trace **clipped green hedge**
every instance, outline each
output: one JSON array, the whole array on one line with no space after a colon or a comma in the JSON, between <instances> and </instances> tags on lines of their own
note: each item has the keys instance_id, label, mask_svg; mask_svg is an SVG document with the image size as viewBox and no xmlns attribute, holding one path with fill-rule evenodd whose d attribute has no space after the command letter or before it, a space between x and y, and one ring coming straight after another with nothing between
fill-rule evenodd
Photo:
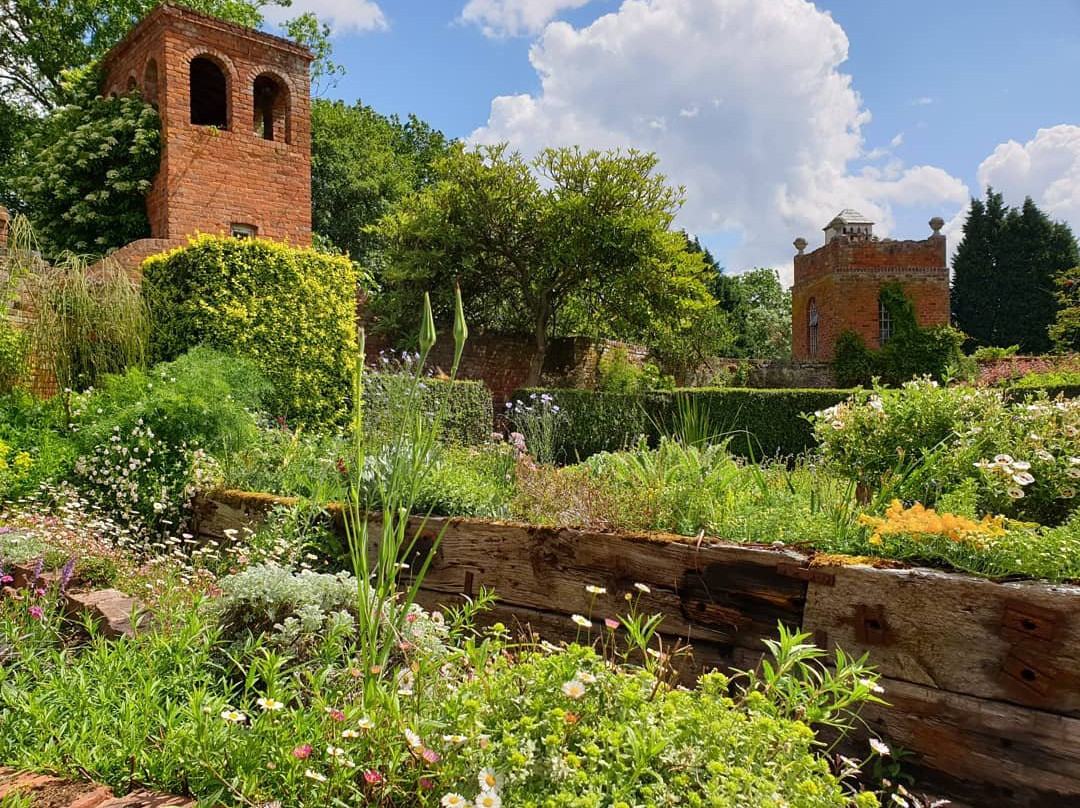
<instances>
[{"instance_id":1,"label":"clipped green hedge","mask_svg":"<svg viewBox=\"0 0 1080 808\"><path fill-rule=\"evenodd\" d=\"M423 378L420 393L420 412L435 413L442 411L443 400L448 394L440 434L440 441L464 445L481 445L489 440L493 429L493 405L492 394L482 381L454 380ZM373 372L365 375L365 428L377 439L389 438L397 434L401 418L412 410L408 400L414 382L408 375Z\"/></svg>"},{"instance_id":2,"label":"clipped green hedge","mask_svg":"<svg viewBox=\"0 0 1080 808\"><path fill-rule=\"evenodd\" d=\"M526 400L531 393L548 393L561 411L556 440L556 455L562 462L573 462L599 452L620 450L643 436L652 443L676 421L679 397L687 397L706 414L713 429L731 437L730 449L735 454L748 457L787 456L802 453L815 445L810 424L802 415L827 408L847 398L854 391L845 389L785 389L686 388L669 391L626 395L567 389L527 389L516 391L511 399Z\"/></svg>"},{"instance_id":3,"label":"clipped green hedge","mask_svg":"<svg viewBox=\"0 0 1080 808\"><path fill-rule=\"evenodd\" d=\"M274 388L267 404L273 414L308 423L334 420L344 409L351 387L351 376L357 354L355 318L357 273L349 259L263 240L227 238L205 235L192 239L188 246L146 260L143 265L142 291L151 315L151 350L153 361L171 360L199 344L251 359Z\"/></svg>"}]
</instances>

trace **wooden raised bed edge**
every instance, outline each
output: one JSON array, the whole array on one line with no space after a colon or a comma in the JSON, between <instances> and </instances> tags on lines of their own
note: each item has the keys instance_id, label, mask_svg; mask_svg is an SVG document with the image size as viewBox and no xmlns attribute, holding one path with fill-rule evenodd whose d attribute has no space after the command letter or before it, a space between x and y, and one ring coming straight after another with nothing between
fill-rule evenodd
<instances>
[{"instance_id":1,"label":"wooden raised bed edge","mask_svg":"<svg viewBox=\"0 0 1080 808\"><path fill-rule=\"evenodd\" d=\"M934 570L849 565L832 558L832 566L811 565L808 556L791 551L651 533L623 534L461 518L432 517L425 527L420 552L442 530L443 536L423 584L419 600L429 608L447 604L485 588L494 589L500 601L487 619L530 628L551 640L574 639L579 630L569 619L571 614L591 614L596 622L626 610L622 595L641 582L651 591L640 596L640 611L665 615L662 630L668 642L690 641L695 659L692 671L753 667L764 653L763 639L774 636L778 621L812 632L817 644L859 655L866 652L883 677L884 697L892 706L865 709L868 728L915 755L904 768L945 794L981 806L1080 806L1080 587L1032 582L998 582ZM196 498L196 532L208 538L227 538L224 531L260 522L273 506L296 504L296 500L227 490ZM607 588L609 595L595 597L584 590L588 584ZM340 507L329 510L340 523Z\"/></svg>"}]
</instances>

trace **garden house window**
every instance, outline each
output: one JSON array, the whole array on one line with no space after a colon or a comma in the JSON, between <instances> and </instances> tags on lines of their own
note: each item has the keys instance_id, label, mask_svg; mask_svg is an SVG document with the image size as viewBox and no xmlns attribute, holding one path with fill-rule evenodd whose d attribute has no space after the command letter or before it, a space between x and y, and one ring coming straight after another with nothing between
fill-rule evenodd
<instances>
[{"instance_id":1,"label":"garden house window","mask_svg":"<svg viewBox=\"0 0 1080 808\"><path fill-rule=\"evenodd\" d=\"M808 351L810 356L817 356L819 349L819 314L815 299L811 299L809 303L808 314Z\"/></svg>"},{"instance_id":2,"label":"garden house window","mask_svg":"<svg viewBox=\"0 0 1080 808\"><path fill-rule=\"evenodd\" d=\"M257 234L257 228L252 225L236 223L230 224L230 232L232 237L245 239L250 238L254 238Z\"/></svg>"},{"instance_id":3,"label":"garden house window","mask_svg":"<svg viewBox=\"0 0 1080 808\"><path fill-rule=\"evenodd\" d=\"M893 335L893 321L892 314L881 298L879 296L879 345L884 345Z\"/></svg>"},{"instance_id":4,"label":"garden house window","mask_svg":"<svg viewBox=\"0 0 1080 808\"><path fill-rule=\"evenodd\" d=\"M205 57L198 57L192 60L190 67L190 103L191 123L200 126L212 126L222 129L228 129L228 96L226 75L216 63Z\"/></svg>"}]
</instances>

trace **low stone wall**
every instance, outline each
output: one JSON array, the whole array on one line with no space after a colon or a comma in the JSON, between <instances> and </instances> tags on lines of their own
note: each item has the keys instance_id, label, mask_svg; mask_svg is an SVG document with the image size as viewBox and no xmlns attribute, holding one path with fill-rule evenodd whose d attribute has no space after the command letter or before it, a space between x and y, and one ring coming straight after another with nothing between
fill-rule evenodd
<instances>
[{"instance_id":1,"label":"low stone wall","mask_svg":"<svg viewBox=\"0 0 1080 808\"><path fill-rule=\"evenodd\" d=\"M694 371L687 383L694 386L708 386L721 381L736 380L736 386L760 389L832 389L837 387L831 362L821 361L767 360L756 359L711 358Z\"/></svg>"},{"instance_id":2,"label":"low stone wall","mask_svg":"<svg viewBox=\"0 0 1080 808\"><path fill-rule=\"evenodd\" d=\"M486 587L495 591L500 601L488 618L535 632L551 640L572 640L585 633L570 621L570 614L591 614L597 625L623 608L621 595L641 582L640 611L665 615L661 630L668 647L688 641L694 648L690 676L708 668L753 668L780 622L812 632L818 645L869 657L881 674L887 705L867 707L862 714L871 730L913 754L903 765L923 785L974 805L1032 807L1080 805L1080 587L1028 582L998 583L975 577L923 569L857 565L851 559L811 557L796 552L657 534L617 534L465 519L436 519L427 522L418 552L422 555L439 541L419 598L428 607L451 604ZM227 540L225 530L257 523L279 498L240 492L218 492L196 502L197 531L204 539ZM610 594L596 599L584 586L605 586Z\"/></svg>"}]
</instances>

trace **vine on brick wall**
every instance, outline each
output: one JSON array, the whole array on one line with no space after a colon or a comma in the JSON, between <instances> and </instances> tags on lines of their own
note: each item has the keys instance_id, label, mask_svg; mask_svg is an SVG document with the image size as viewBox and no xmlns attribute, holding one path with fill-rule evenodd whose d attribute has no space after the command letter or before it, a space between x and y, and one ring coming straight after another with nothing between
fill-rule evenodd
<instances>
[{"instance_id":1,"label":"vine on brick wall","mask_svg":"<svg viewBox=\"0 0 1080 808\"><path fill-rule=\"evenodd\" d=\"M878 350L870 350L858 334L849 330L841 333L837 341L834 356L834 370L837 382L842 387L869 384L875 377L888 384L899 384L918 376L928 375L932 378L940 380L955 374L961 363L964 335L952 326L944 325L922 328L918 326L914 304L898 282L881 285L880 292L881 303L891 316L893 327L892 337Z\"/></svg>"}]
</instances>

